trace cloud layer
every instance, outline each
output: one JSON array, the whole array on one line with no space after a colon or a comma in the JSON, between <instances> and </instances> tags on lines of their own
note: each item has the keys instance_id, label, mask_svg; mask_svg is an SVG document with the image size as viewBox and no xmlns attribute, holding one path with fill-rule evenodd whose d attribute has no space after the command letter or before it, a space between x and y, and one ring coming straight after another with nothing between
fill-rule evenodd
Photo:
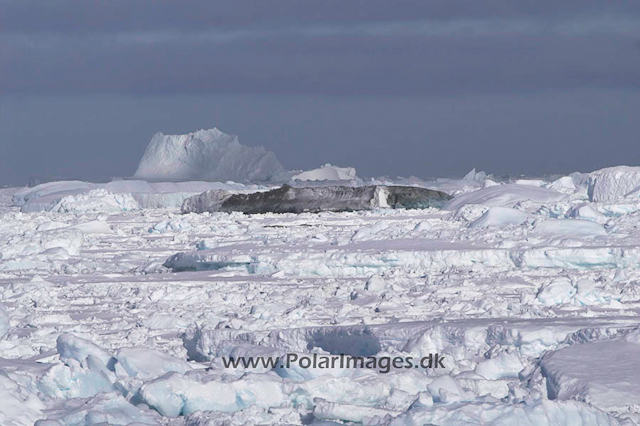
<instances>
[{"instance_id":1,"label":"cloud layer","mask_svg":"<svg viewBox=\"0 0 640 426\"><path fill-rule=\"evenodd\" d=\"M0 16L0 75L0 93L75 94L109 92L136 94L191 93L316 94L333 95L445 95L471 93L511 93L564 88L639 88L640 80L640 3L633 2L582 1L578 6L556 1L519 2L505 1L421 1L411 2L365 1L188 1L110 1L98 2L50 0L46 1L3 1Z\"/></svg>"}]
</instances>

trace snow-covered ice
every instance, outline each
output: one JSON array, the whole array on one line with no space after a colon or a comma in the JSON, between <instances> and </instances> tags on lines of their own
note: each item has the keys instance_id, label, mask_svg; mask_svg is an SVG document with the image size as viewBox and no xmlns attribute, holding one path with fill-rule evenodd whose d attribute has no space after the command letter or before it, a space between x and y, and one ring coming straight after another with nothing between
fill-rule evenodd
<instances>
[{"instance_id":1,"label":"snow-covered ice","mask_svg":"<svg viewBox=\"0 0 640 426\"><path fill-rule=\"evenodd\" d=\"M462 179L378 179L350 182L351 187L404 185L442 190L456 196L442 208L403 209L379 202L366 211L247 214L215 210L231 194L262 193L274 187L239 183L114 181L106 184L59 182L0 191L0 425L160 425L169 426L269 424L458 425L640 425L640 317L640 201L634 199L634 171L616 167L623 179L617 181L604 171L546 179L527 179L505 182L474 170ZM303 357L340 361L345 356L376 360L377 367L305 366ZM164 143L197 143L213 135L195 133L200 136L159 138ZM392 359L436 360L443 365L393 366ZM224 365L229 359L273 359L268 365ZM313 188L327 188L319 181L309 181ZM296 355L296 361L288 365L286 357Z\"/></svg>"}]
</instances>

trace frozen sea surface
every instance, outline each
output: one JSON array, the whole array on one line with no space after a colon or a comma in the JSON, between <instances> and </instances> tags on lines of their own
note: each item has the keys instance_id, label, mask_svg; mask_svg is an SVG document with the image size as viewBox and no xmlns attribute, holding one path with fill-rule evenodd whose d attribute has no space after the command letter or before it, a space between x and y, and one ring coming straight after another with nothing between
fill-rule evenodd
<instances>
[{"instance_id":1,"label":"frozen sea surface","mask_svg":"<svg viewBox=\"0 0 640 426\"><path fill-rule=\"evenodd\" d=\"M243 215L239 213L180 214L177 203L164 203L165 208L144 208L127 188L78 184L0 190L0 425L74 425L362 424L371 425L640 425L640 227L640 203L626 178L622 190L609 178L596 192L598 201L590 201L587 179L568 176L554 181L530 180L502 185L474 172L462 181L438 181L436 188L454 188L457 195L443 210L378 210L344 213ZM327 356L424 357L438 353L444 368L390 368L388 372L364 368L306 368L300 363L280 368L287 354ZM278 367L224 367L223 357L280 356ZM29 204L39 199L58 207L43 211L22 211L11 200ZM163 197L190 192L199 185L155 186ZM126 184L138 191L142 183Z\"/></svg>"}]
</instances>

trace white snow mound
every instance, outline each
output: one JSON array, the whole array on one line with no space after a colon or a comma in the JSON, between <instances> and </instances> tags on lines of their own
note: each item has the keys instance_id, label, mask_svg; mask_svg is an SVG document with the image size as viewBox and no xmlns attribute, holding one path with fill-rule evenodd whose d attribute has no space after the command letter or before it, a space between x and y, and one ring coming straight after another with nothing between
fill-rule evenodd
<instances>
[{"instance_id":1,"label":"white snow mound","mask_svg":"<svg viewBox=\"0 0 640 426\"><path fill-rule=\"evenodd\" d=\"M543 358L541 362L542 373L546 378L550 399L567 400L571 399L585 401L600 409L611 412L627 412L630 407L637 407L640 403L640 345L618 340L610 340L572 346L548 353Z\"/></svg>"},{"instance_id":2,"label":"white snow mound","mask_svg":"<svg viewBox=\"0 0 640 426\"><path fill-rule=\"evenodd\" d=\"M536 225L535 230L537 234L544 235L562 237L582 237L605 236L607 235L606 230L599 224L589 220L573 219L558 219L554 220L549 220Z\"/></svg>"},{"instance_id":3,"label":"white snow mound","mask_svg":"<svg viewBox=\"0 0 640 426\"><path fill-rule=\"evenodd\" d=\"M479 218L470 223L469 228L480 228L492 226L501 226L519 224L523 223L529 218L528 214L519 210L506 207L491 207Z\"/></svg>"},{"instance_id":4,"label":"white snow mound","mask_svg":"<svg viewBox=\"0 0 640 426\"><path fill-rule=\"evenodd\" d=\"M518 202L530 200L540 202L545 202L558 201L566 195L553 190L529 185L509 184L505 185L491 186L472 192L462 194L457 196L445 206L445 210L457 210L464 205L473 204L477 204L491 206L500 206L511 207L515 206Z\"/></svg>"},{"instance_id":5,"label":"white snow mound","mask_svg":"<svg viewBox=\"0 0 640 426\"><path fill-rule=\"evenodd\" d=\"M215 128L182 135L165 135L159 132L154 135L143 156L134 177L152 181L185 181L189 180L255 182L275 180L285 171L274 154L261 147L250 147L240 144L237 136L226 134Z\"/></svg>"}]
</instances>

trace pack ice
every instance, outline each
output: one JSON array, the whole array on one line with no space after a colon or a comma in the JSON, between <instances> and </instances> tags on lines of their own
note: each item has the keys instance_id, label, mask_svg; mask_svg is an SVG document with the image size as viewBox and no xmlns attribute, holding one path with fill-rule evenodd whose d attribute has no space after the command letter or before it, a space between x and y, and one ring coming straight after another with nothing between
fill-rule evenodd
<instances>
[{"instance_id":1,"label":"pack ice","mask_svg":"<svg viewBox=\"0 0 640 426\"><path fill-rule=\"evenodd\" d=\"M337 184L312 179L286 188L236 183L116 181L106 184L58 181L29 188L0 188L0 425L165 425L455 425L640 425L640 246L640 202L634 197L636 169L617 168L586 174L578 173L558 178L502 179L474 170L462 179L381 178ZM389 364L387 369L335 365L324 368L286 361L293 353L297 358L319 356L335 361L349 355L377 361L437 357L443 366ZM216 132L206 131L183 137L158 136L156 146L207 146L238 145ZM388 189L396 185L411 194L449 193L436 205L396 205ZM312 203L336 203L336 193L364 195L367 210L317 211ZM273 359L273 364L224 365L230 359ZM272 164L254 151L248 151L241 164ZM306 208L277 213L294 199ZM238 211L218 209L232 196ZM173 176L187 177L176 164L168 163ZM179 210L185 199L192 208Z\"/></svg>"}]
</instances>

